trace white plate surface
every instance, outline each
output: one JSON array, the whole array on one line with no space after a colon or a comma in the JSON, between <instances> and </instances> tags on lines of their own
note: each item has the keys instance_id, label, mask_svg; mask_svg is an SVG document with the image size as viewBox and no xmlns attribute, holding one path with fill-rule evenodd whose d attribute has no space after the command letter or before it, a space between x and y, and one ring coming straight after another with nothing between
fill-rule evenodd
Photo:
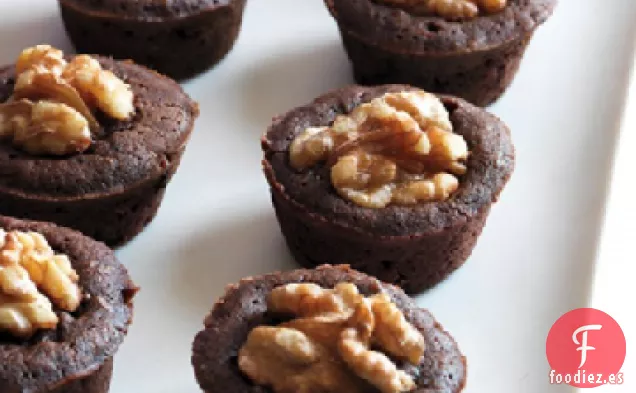
<instances>
[{"instance_id":1,"label":"white plate surface","mask_svg":"<svg viewBox=\"0 0 636 393\"><path fill-rule=\"evenodd\" d=\"M572 391L564 386L549 386L544 340L552 323L567 310L590 305L595 281L594 304L620 314L619 322L634 328L633 319L619 303L628 289L628 262L634 262L627 244L616 239L633 240L635 216L629 225L621 208L631 208L633 175L626 166L634 167L633 153L622 148L617 173L624 186L614 185L607 220L603 219L631 67L636 15L636 2L629 0L562 0L553 19L536 33L515 83L502 100L491 109L511 126L518 156L517 170L491 215L480 241L467 265L440 286L418 298L419 304L430 309L456 338L469 360L468 393L543 393ZM117 253L143 289L136 301L136 317L128 337L117 357L112 393L198 393L190 363L190 343L216 298L223 293L225 285L246 276L293 267L274 217L265 180L261 174L259 138L272 117L329 90L352 82L351 72L334 23L320 0L249 0L242 34L233 52L216 69L186 84L186 89L201 105L202 113L180 169L170 185L158 217L140 237ZM47 42L70 50L54 0L0 0L0 63L10 63L24 46ZM634 391L636 372L626 375L627 384L606 391ZM607 222L600 261L595 271L603 221ZM636 147L633 136L623 138L621 146Z\"/></svg>"}]
</instances>

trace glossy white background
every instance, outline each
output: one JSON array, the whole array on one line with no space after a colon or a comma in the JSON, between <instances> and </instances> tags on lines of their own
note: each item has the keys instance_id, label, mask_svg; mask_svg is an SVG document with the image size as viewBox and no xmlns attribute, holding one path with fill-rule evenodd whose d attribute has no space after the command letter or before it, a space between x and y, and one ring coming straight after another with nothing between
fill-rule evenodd
<instances>
[{"instance_id":1,"label":"glossy white background","mask_svg":"<svg viewBox=\"0 0 636 393\"><path fill-rule=\"evenodd\" d=\"M629 344L625 386L606 388L605 392L635 392L636 368L634 360L636 332L633 314L633 250L636 216L633 207L636 133L636 86L631 111L627 111L606 229L602 231L607 197L632 61L636 15L636 2L629 0L562 0L554 18L535 34L518 77L506 96L491 109L511 126L518 156L517 171L494 209L483 235L467 265L440 286L418 298L456 338L469 360L468 393L544 393L573 391L565 386L549 386L544 340L552 323L568 310L593 304L611 313L625 328ZM190 344L204 317L227 284L246 276L294 267L278 230L261 169L259 138L273 116L333 88L352 82L351 72L334 23L320 0L249 0L242 34L233 52L217 68L187 83L184 88L201 104L202 113L181 166L169 189L157 219L139 238L117 253L143 289L136 301L136 317L127 340L118 355L112 393L198 393L190 363ZM70 50L54 0L0 0L0 62L11 63L23 47L45 42Z\"/></svg>"}]
</instances>

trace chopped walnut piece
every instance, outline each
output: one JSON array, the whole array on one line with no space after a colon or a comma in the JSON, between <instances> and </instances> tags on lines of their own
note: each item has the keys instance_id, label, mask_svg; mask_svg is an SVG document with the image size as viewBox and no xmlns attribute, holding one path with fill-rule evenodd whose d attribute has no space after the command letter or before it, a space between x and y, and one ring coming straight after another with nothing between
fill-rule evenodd
<instances>
[{"instance_id":1,"label":"chopped walnut piece","mask_svg":"<svg viewBox=\"0 0 636 393\"><path fill-rule=\"evenodd\" d=\"M333 138L330 134L325 132L329 127L316 127L307 129L293 141L290 147L292 165L295 167L303 167L311 165L314 162L326 159L328 153L334 144Z\"/></svg>"},{"instance_id":2,"label":"chopped walnut piece","mask_svg":"<svg viewBox=\"0 0 636 393\"><path fill-rule=\"evenodd\" d=\"M303 316L311 316L322 313L338 312L342 312L343 308L343 304L339 300L331 291L326 290L319 286L314 284L291 284L275 288L271 293L268 299L268 307L270 311L280 313L288 313Z\"/></svg>"},{"instance_id":3,"label":"chopped walnut piece","mask_svg":"<svg viewBox=\"0 0 636 393\"><path fill-rule=\"evenodd\" d=\"M358 333L355 329L347 329L342 332L339 344L339 352L342 357L350 368L359 376L368 381L375 386L382 392L387 393L393 393L406 392L414 389L416 385L413 379L406 373L398 368L387 356L380 352L369 349L369 345Z\"/></svg>"},{"instance_id":4,"label":"chopped walnut piece","mask_svg":"<svg viewBox=\"0 0 636 393\"><path fill-rule=\"evenodd\" d=\"M492 14L502 11L507 5L507 0L376 0L376 2L403 9L416 15L437 15L450 20L463 20L475 18L481 14Z\"/></svg>"},{"instance_id":5,"label":"chopped walnut piece","mask_svg":"<svg viewBox=\"0 0 636 393\"><path fill-rule=\"evenodd\" d=\"M61 310L73 312L79 307L81 296L77 283L79 279L67 256L55 253L41 234L33 232L7 231L0 228L0 331L4 331L21 338L30 336L39 329L51 329L57 325L58 319L52 308L52 303Z\"/></svg>"},{"instance_id":6,"label":"chopped walnut piece","mask_svg":"<svg viewBox=\"0 0 636 393\"><path fill-rule=\"evenodd\" d=\"M465 162L469 155L467 143L461 135L455 134L447 111L442 102L434 95L420 91L389 93L357 107L348 115L337 116L331 127L308 128L291 142L289 152L291 165L300 171L323 161L331 169L331 183L341 196L361 206L371 208L383 208L390 204L411 205L421 202L446 200L459 188L458 176L466 173Z\"/></svg>"},{"instance_id":7,"label":"chopped walnut piece","mask_svg":"<svg viewBox=\"0 0 636 393\"><path fill-rule=\"evenodd\" d=\"M91 111L77 91L67 82L48 70L40 68L30 69L18 75L12 99L15 100L26 99L33 101L48 100L64 104L74 109L82 115L89 124L92 130L98 129L99 125Z\"/></svg>"},{"instance_id":8,"label":"chopped walnut piece","mask_svg":"<svg viewBox=\"0 0 636 393\"><path fill-rule=\"evenodd\" d=\"M448 132L452 132L453 128L448 112L439 99L435 95L417 91L415 92L402 92L387 94L383 97L388 105L398 111L406 112L409 116L415 120L421 129L427 129L433 126Z\"/></svg>"},{"instance_id":9,"label":"chopped walnut piece","mask_svg":"<svg viewBox=\"0 0 636 393\"><path fill-rule=\"evenodd\" d=\"M319 360L319 347L303 333L294 329L279 327L273 327L261 326L256 328L251 332L245 345L242 350L247 351L261 347L268 351L272 357L277 357L293 365L301 366L311 364ZM245 361L254 358L247 356L240 357Z\"/></svg>"},{"instance_id":10,"label":"chopped walnut piece","mask_svg":"<svg viewBox=\"0 0 636 393\"><path fill-rule=\"evenodd\" d=\"M62 74L62 77L68 81L80 94L89 105L100 109L113 118L120 120L126 120L133 114L134 110L132 89L129 86L110 71L103 70L99 62L95 59L87 55L78 55L70 62Z\"/></svg>"},{"instance_id":11,"label":"chopped walnut piece","mask_svg":"<svg viewBox=\"0 0 636 393\"><path fill-rule=\"evenodd\" d=\"M0 139L12 139L16 129L26 128L30 122L30 120L33 104L27 100L23 100L16 102L12 102L5 104L0 104Z\"/></svg>"},{"instance_id":12,"label":"chopped walnut piece","mask_svg":"<svg viewBox=\"0 0 636 393\"><path fill-rule=\"evenodd\" d=\"M245 344L239 351L239 367L254 383L265 386L271 386L276 393L303 393L344 391L354 393L364 393L361 384L356 378L345 371L342 363L330 358L328 350L299 330L282 327L270 327L260 326L251 331Z\"/></svg>"},{"instance_id":13,"label":"chopped walnut piece","mask_svg":"<svg viewBox=\"0 0 636 393\"><path fill-rule=\"evenodd\" d=\"M412 377L398 368L390 356L418 365L425 348L424 340L420 332L408 322L397 306L385 295L379 294L368 298L359 293L358 288L350 283L340 283L330 290L311 283L300 283L281 286L272 290L268 299L268 312L289 314L297 317L277 326L259 326L251 331L246 342L239 351L239 367L254 383L270 387L277 393L319 392L328 393L346 392L361 393L369 391L371 384L384 393L399 393L413 390L416 386Z\"/></svg>"},{"instance_id":14,"label":"chopped walnut piece","mask_svg":"<svg viewBox=\"0 0 636 393\"><path fill-rule=\"evenodd\" d=\"M27 152L34 155L41 154L64 155L84 151L90 146L92 140L88 121L77 111L71 107L61 103L46 101L39 101L35 103L28 100L22 100L0 105L0 137L11 139L14 145L20 147Z\"/></svg>"},{"instance_id":15,"label":"chopped walnut piece","mask_svg":"<svg viewBox=\"0 0 636 393\"><path fill-rule=\"evenodd\" d=\"M395 162L380 155L370 154L363 150L359 150L346 155L339 159L332 169L331 178L333 185L338 189L344 189L348 188L359 189L372 189L381 187L394 181L397 176L397 166Z\"/></svg>"},{"instance_id":16,"label":"chopped walnut piece","mask_svg":"<svg viewBox=\"0 0 636 393\"><path fill-rule=\"evenodd\" d=\"M297 318L281 324L277 327L292 329L303 333L310 338L314 343L319 344L332 351L337 350L337 340L334 340L344 329L348 327L351 314L339 313L330 313L332 314L319 315L311 317Z\"/></svg>"},{"instance_id":17,"label":"chopped walnut piece","mask_svg":"<svg viewBox=\"0 0 636 393\"><path fill-rule=\"evenodd\" d=\"M67 63L64 57L64 53L60 50L47 45L37 45L23 50L16 62L16 74L18 75L31 69L45 69L58 76L61 75L67 65Z\"/></svg>"},{"instance_id":18,"label":"chopped walnut piece","mask_svg":"<svg viewBox=\"0 0 636 393\"><path fill-rule=\"evenodd\" d=\"M409 181L397 187L392 193L392 202L402 205L416 204L420 201L431 201L448 199L459 187L459 181L455 176L445 173L439 173L430 178L423 178L419 176L408 177Z\"/></svg>"},{"instance_id":19,"label":"chopped walnut piece","mask_svg":"<svg viewBox=\"0 0 636 393\"><path fill-rule=\"evenodd\" d=\"M341 157L331 170L331 179L332 183L338 192L344 197L362 206L372 207L379 206L387 206L392 200L393 194L393 190L390 185L395 179L397 175L397 167L395 162L386 159L381 156L369 154L363 151L358 151Z\"/></svg>"},{"instance_id":20,"label":"chopped walnut piece","mask_svg":"<svg viewBox=\"0 0 636 393\"><path fill-rule=\"evenodd\" d=\"M298 316L305 316L310 317L322 314L331 313L343 313L352 312L353 308L358 301L359 293L355 285L347 283L340 283L332 290L325 289L316 284L306 283L300 284L290 284L273 289L268 299L268 308L271 312L292 314Z\"/></svg>"},{"instance_id":21,"label":"chopped walnut piece","mask_svg":"<svg viewBox=\"0 0 636 393\"><path fill-rule=\"evenodd\" d=\"M481 9L487 13L494 13L502 11L507 5L508 0L476 0Z\"/></svg>"},{"instance_id":22,"label":"chopped walnut piece","mask_svg":"<svg viewBox=\"0 0 636 393\"><path fill-rule=\"evenodd\" d=\"M431 127L427 132L428 137L432 146L429 156L431 160L436 161L442 164L451 164L463 160L468 157L468 149L465 141L462 136L441 129L436 127Z\"/></svg>"},{"instance_id":23,"label":"chopped walnut piece","mask_svg":"<svg viewBox=\"0 0 636 393\"><path fill-rule=\"evenodd\" d=\"M425 345L424 340L420 332L412 325L407 321L402 312L384 293L371 298L371 308L375 316L378 320L374 336L374 340L378 342L380 346L392 355L407 360L413 364L418 364L422 354L422 349Z\"/></svg>"},{"instance_id":24,"label":"chopped walnut piece","mask_svg":"<svg viewBox=\"0 0 636 393\"><path fill-rule=\"evenodd\" d=\"M14 297L10 297L0 294L0 331L6 331L18 338L29 338L36 331L40 329L52 329L56 327L59 321L58 317L52 310L52 306L50 302L45 296L38 294L34 300L27 300Z\"/></svg>"},{"instance_id":25,"label":"chopped walnut piece","mask_svg":"<svg viewBox=\"0 0 636 393\"><path fill-rule=\"evenodd\" d=\"M479 7L475 1L471 0L428 0L427 9L428 12L434 14L453 20L470 19L477 17L480 11Z\"/></svg>"}]
</instances>

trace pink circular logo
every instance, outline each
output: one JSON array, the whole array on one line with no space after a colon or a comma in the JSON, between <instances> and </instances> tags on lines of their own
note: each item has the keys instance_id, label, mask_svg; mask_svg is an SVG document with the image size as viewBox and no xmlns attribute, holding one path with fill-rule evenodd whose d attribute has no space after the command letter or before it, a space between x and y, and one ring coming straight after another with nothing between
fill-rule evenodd
<instances>
[{"instance_id":1,"label":"pink circular logo","mask_svg":"<svg viewBox=\"0 0 636 393\"><path fill-rule=\"evenodd\" d=\"M551 367L550 376L550 384L566 384L580 388L592 388L607 384L623 384L623 376L621 371L626 355L626 342L624 334L618 323L610 316L604 312L590 308L582 308L568 312L556 321L549 332L546 343L547 358Z\"/></svg>"}]
</instances>

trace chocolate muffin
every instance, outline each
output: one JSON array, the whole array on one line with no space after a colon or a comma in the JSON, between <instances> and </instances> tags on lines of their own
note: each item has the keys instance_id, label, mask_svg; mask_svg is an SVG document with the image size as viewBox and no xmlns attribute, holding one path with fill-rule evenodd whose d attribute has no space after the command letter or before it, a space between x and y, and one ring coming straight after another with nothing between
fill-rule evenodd
<instances>
[{"instance_id":1,"label":"chocolate muffin","mask_svg":"<svg viewBox=\"0 0 636 393\"><path fill-rule=\"evenodd\" d=\"M356 80L359 84L374 85L389 83L402 83L409 84L434 92L459 96L479 106L486 106L499 98L511 83L517 71L526 48L536 28L547 20L552 13L558 0L325 0L331 13L337 21L344 45L352 63Z\"/></svg>"},{"instance_id":2,"label":"chocolate muffin","mask_svg":"<svg viewBox=\"0 0 636 393\"><path fill-rule=\"evenodd\" d=\"M365 393L401 391L456 393L464 388L466 376L466 362L453 339L429 312L419 307L399 289L344 266L322 266L313 270L300 270L244 279L239 284L229 286L225 295L218 301L205 321L205 329L194 339L192 360L198 382L205 392L277 392L303 385L306 391ZM346 339L352 336L360 338L359 358L349 359ZM356 332L361 335L370 334L374 346L359 336L355 336ZM397 378L392 383L382 383L389 374ZM294 342L303 354L294 354ZM409 355L399 356L406 347ZM392 341L391 350L382 349ZM369 325L357 326L365 320ZM394 342L403 338L401 343Z\"/></svg>"},{"instance_id":3,"label":"chocolate muffin","mask_svg":"<svg viewBox=\"0 0 636 393\"><path fill-rule=\"evenodd\" d=\"M130 59L177 79L182 79L191 77L211 67L221 60L232 48L239 34L246 0L175 0L171 1L159 0L101 0L97 1L81 0L58 0L66 29L78 52L113 56L118 59Z\"/></svg>"},{"instance_id":4,"label":"chocolate muffin","mask_svg":"<svg viewBox=\"0 0 636 393\"><path fill-rule=\"evenodd\" d=\"M486 221L492 203L496 201L514 169L514 150L508 128L497 118L461 99L447 96L435 96L405 85L387 85L371 88L353 86L329 93L276 119L262 139L264 171L270 186L273 204L282 232L295 259L304 266L314 267L327 262L350 264L354 268L399 286L409 293L420 292L438 283L463 264L471 253ZM299 167L293 155L299 151L314 156ZM421 155L416 151L427 144L430 153ZM440 126L453 132L440 132ZM455 151L442 151L451 146ZM301 149L297 143L306 142Z\"/></svg>"},{"instance_id":5,"label":"chocolate muffin","mask_svg":"<svg viewBox=\"0 0 636 393\"><path fill-rule=\"evenodd\" d=\"M0 331L0 390L4 393L104 393L108 392L113 366L113 358L125 337L132 318L132 299L137 290L125 269L106 246L88 238L75 231L47 223L19 220L0 216ZM11 284L27 284L22 286Z\"/></svg>"},{"instance_id":6,"label":"chocolate muffin","mask_svg":"<svg viewBox=\"0 0 636 393\"><path fill-rule=\"evenodd\" d=\"M55 223L76 229L91 237L113 246L121 245L139 233L155 216L167 185L178 167L198 113L198 107L174 81L131 62L121 62L103 57L78 56L64 60L60 52L45 45L25 50L19 62L19 73L14 66L0 67L0 112L5 115L0 123L0 214ZM33 118L30 127L20 128L23 123L12 121L10 117L20 115L21 106L34 114L58 109L69 116L62 123L48 122L40 116L40 124ZM93 92L82 88L87 81L98 88ZM54 130L56 124L63 124L68 130ZM64 137L61 150L58 141L49 139ZM44 69L42 64L58 64ZM37 136L44 126L50 128ZM126 109L117 114L117 106ZM108 99L100 104L99 97ZM110 83L118 88L112 91Z\"/></svg>"}]
</instances>

